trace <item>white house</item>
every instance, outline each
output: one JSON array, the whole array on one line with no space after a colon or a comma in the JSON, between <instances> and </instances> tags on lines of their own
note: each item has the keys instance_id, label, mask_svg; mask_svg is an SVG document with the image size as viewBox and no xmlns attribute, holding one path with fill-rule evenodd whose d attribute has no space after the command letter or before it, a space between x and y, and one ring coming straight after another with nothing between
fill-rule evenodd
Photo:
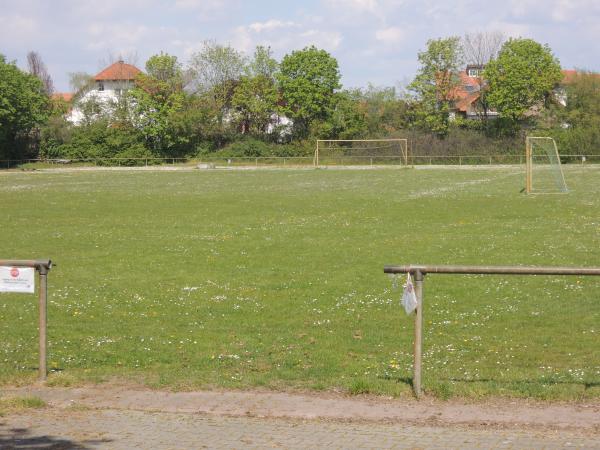
<instances>
[{"instance_id":1,"label":"white house","mask_svg":"<svg viewBox=\"0 0 600 450\"><path fill-rule=\"evenodd\" d=\"M66 119L75 124L79 124L85 118L84 108L91 103L97 104L101 108L110 108L117 103L122 94L128 90L134 87L136 77L141 71L136 67L120 60L106 68L93 77L93 83L79 98L74 101L73 107Z\"/></svg>"}]
</instances>

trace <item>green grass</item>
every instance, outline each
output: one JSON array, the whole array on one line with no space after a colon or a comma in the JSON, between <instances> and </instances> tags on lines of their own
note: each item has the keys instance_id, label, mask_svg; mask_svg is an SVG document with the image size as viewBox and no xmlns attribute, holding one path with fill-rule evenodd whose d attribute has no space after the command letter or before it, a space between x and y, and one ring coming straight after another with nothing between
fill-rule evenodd
<instances>
[{"instance_id":1,"label":"green grass","mask_svg":"<svg viewBox=\"0 0 600 450\"><path fill-rule=\"evenodd\" d=\"M570 168L566 175L572 192L566 195L527 196L519 193L525 177L515 169L355 170L15 173L0 173L0 258L52 258L58 265L49 273L49 382L56 386L120 379L171 389L226 388L314 389L392 395L410 395L413 322L398 305L400 294L382 272L384 264L498 264L600 266L600 170ZM424 391L442 398L496 395L574 400L600 397L600 279L579 277L517 277L428 275L425 282ZM34 295L1 294L0 299L0 384L21 384L35 381L37 362L37 299Z\"/></svg>"},{"instance_id":2,"label":"green grass","mask_svg":"<svg viewBox=\"0 0 600 450\"><path fill-rule=\"evenodd\" d=\"M38 397L33 396L31 397L20 397L0 398L0 417L4 416L7 414L17 412L28 409L38 409L43 408L47 406L46 402Z\"/></svg>"}]
</instances>

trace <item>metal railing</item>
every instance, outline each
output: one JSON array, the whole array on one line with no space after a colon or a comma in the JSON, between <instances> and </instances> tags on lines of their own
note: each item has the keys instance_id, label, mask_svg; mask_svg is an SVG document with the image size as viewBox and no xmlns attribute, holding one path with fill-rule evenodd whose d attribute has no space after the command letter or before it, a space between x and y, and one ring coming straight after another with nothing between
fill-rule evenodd
<instances>
[{"instance_id":1,"label":"metal railing","mask_svg":"<svg viewBox=\"0 0 600 450\"><path fill-rule=\"evenodd\" d=\"M4 260L0 259L0 266L35 268L39 275L39 364L39 377L42 382L47 378L47 276L52 266L51 260Z\"/></svg>"},{"instance_id":2,"label":"metal railing","mask_svg":"<svg viewBox=\"0 0 600 450\"><path fill-rule=\"evenodd\" d=\"M443 274L485 274L508 275L567 275L600 276L600 268L556 267L534 267L512 266L465 266L443 265L406 265L402 266L384 266L384 274L401 274L410 273L415 281L415 292L417 299L417 306L415 312L414 345L413 380L413 390L418 399L422 394L421 384L422 366L422 339L423 317L423 287L425 275L430 273Z\"/></svg>"},{"instance_id":3,"label":"metal railing","mask_svg":"<svg viewBox=\"0 0 600 450\"><path fill-rule=\"evenodd\" d=\"M65 166L78 167L144 167L161 165L176 166L192 166L203 163L213 164L218 167L234 167L238 166L251 167L275 166L280 167L306 167L315 165L313 156L274 156L240 157L207 156L200 158L161 158L157 157L137 158L124 157L120 158L93 158L71 159L62 158L40 159L22 159L0 160L0 169L18 168L27 165L47 165L52 167ZM525 164L525 155L498 154L495 155L409 155L409 165L453 165L457 166L490 165L514 165ZM325 156L321 155L318 166L381 166L404 165L404 156L363 155L358 156L354 155ZM560 156L562 164L592 165L600 164L600 155L565 154Z\"/></svg>"}]
</instances>

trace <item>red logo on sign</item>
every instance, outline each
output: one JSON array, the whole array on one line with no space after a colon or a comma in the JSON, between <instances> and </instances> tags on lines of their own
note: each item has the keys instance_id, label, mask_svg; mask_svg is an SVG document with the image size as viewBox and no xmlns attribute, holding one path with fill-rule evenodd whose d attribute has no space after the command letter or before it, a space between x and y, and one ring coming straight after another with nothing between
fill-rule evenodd
<instances>
[{"instance_id":1,"label":"red logo on sign","mask_svg":"<svg viewBox=\"0 0 600 450\"><path fill-rule=\"evenodd\" d=\"M10 272L10 275L14 278L18 277L20 273L18 269L19 268L12 268Z\"/></svg>"}]
</instances>

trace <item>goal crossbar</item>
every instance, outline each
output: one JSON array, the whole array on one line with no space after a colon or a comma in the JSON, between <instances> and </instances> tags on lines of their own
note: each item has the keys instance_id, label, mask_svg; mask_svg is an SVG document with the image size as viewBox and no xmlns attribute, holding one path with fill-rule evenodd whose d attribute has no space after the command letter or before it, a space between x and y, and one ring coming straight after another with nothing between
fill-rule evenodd
<instances>
[{"instance_id":1,"label":"goal crossbar","mask_svg":"<svg viewBox=\"0 0 600 450\"><path fill-rule=\"evenodd\" d=\"M316 141L316 146L313 161L315 167L329 163L333 160L343 165L343 161L353 163L358 162L373 165L374 160L376 162L384 160L403 165L408 165L408 140L404 138L393 138L389 139L320 139ZM383 152L387 149L388 153Z\"/></svg>"}]
</instances>

